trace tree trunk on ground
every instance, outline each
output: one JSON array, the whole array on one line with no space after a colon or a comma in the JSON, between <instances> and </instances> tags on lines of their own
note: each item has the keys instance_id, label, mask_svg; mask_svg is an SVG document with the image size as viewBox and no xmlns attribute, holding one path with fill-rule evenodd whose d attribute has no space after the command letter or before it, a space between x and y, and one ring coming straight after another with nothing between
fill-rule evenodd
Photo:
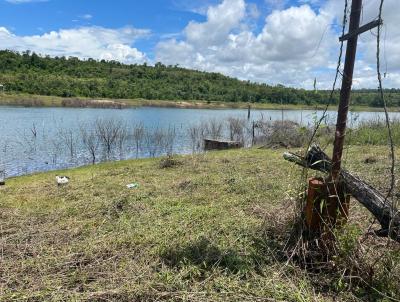
<instances>
[{"instance_id":1,"label":"tree trunk on ground","mask_svg":"<svg viewBox=\"0 0 400 302\"><path fill-rule=\"evenodd\" d=\"M378 236L389 237L396 241L400 242L400 211L394 207L394 203L388 199L373 187L347 171L342 169L340 173L340 177L344 184L347 192L350 194L372 213L381 225L382 229L376 232ZM283 154L284 159L295 163L301 166L326 173L330 173L332 164L331 160L317 145L312 145L305 158L292 153L287 152Z\"/></svg>"}]
</instances>

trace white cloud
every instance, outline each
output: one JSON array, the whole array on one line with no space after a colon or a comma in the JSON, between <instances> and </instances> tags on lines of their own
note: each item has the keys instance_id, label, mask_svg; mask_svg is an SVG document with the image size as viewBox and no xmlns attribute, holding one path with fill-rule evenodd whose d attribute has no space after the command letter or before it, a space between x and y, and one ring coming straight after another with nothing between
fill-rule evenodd
<instances>
[{"instance_id":1,"label":"white cloud","mask_svg":"<svg viewBox=\"0 0 400 302\"><path fill-rule=\"evenodd\" d=\"M169 64L179 64L186 67L219 72L244 79L272 83L282 83L297 86L311 86L315 76L313 69L326 64L330 57L330 51L333 35L328 26L331 21L331 17L323 11L316 13L307 5L295 7L280 11L276 10L266 17L264 26L261 32L256 34L246 26L246 3L242 0L225 0L219 6L210 7L207 13L207 21L202 23L190 22L184 31L185 37L181 40L172 39L158 43L156 50L156 60ZM325 33L324 38L320 44L321 38Z\"/></svg>"},{"instance_id":2,"label":"white cloud","mask_svg":"<svg viewBox=\"0 0 400 302\"><path fill-rule=\"evenodd\" d=\"M187 40L191 43L200 47L206 47L212 45L217 45L223 42L228 34L239 25L239 23L245 15L245 4L243 0L231 0L229 1L224 1L219 5L210 7L207 12L207 22L200 23L192 21L189 23L185 30Z\"/></svg>"},{"instance_id":3,"label":"white cloud","mask_svg":"<svg viewBox=\"0 0 400 302\"><path fill-rule=\"evenodd\" d=\"M180 11L185 11L201 15L206 15L207 13L208 8L212 5L218 2L220 0L194 0L190 1L184 0L171 0L173 8L176 9Z\"/></svg>"},{"instance_id":4,"label":"white cloud","mask_svg":"<svg viewBox=\"0 0 400 302\"><path fill-rule=\"evenodd\" d=\"M265 26L261 34L257 38L260 49L258 49L260 58L276 61L308 60L313 57L319 42L325 31L329 25L331 18L323 11L318 14L313 11L307 4L299 7L292 7L282 11L275 11L267 17Z\"/></svg>"},{"instance_id":5,"label":"white cloud","mask_svg":"<svg viewBox=\"0 0 400 302\"><path fill-rule=\"evenodd\" d=\"M328 0L321 6L322 0L298 0L299 5L287 7L289 2L285 0L265 0L267 5L274 8L265 18L262 30L257 31L248 26L247 16L251 15L248 3L243 0L224 0L218 5L210 6L207 11L205 22L190 22L184 30L182 38L175 38L159 42L156 48L156 60L169 64L179 64L185 67L218 72L244 79L275 84L279 83L298 87L311 88L316 76L319 88L330 88L334 77L339 46L338 37L343 11L343 0ZM386 23L386 40L382 44L382 58L383 72L385 72L385 61L388 65L388 72L384 82L387 87L400 87L400 27L397 26L398 4L396 0L385 0L384 19ZM375 55L376 51L376 38L368 31L359 38L359 57L356 67L354 83L355 87L376 87ZM376 18L378 6L377 1L368 1L364 7L363 14L363 24ZM319 4L320 8L316 10L309 6Z\"/></svg>"},{"instance_id":6,"label":"white cloud","mask_svg":"<svg viewBox=\"0 0 400 302\"><path fill-rule=\"evenodd\" d=\"M397 25L398 21L398 0L385 0L383 8L383 13L382 17L384 21L384 27L382 27L381 46L381 70L382 74L386 73L383 82L384 86L390 88L395 87L400 88L400 27ZM377 30L376 28L371 31L366 32L359 36L358 55L358 59L356 63L354 78L354 87L359 88L365 87L376 88L378 85L376 71L376 44L377 46L376 35ZM365 24L377 18L379 5L379 1L367 1L363 7L361 24ZM326 5L330 12L339 17L343 9L343 5L342 1L336 0L330 0Z\"/></svg>"},{"instance_id":7,"label":"white cloud","mask_svg":"<svg viewBox=\"0 0 400 302\"><path fill-rule=\"evenodd\" d=\"M280 83L296 87L311 88L316 76L319 88L330 88L334 77L339 46L338 37L343 11L343 0L297 0L297 5L293 5L293 1L283 0L264 0L267 7L260 5L260 9L253 3L248 0L196 0L192 2L176 0L178 4L193 6L209 4L200 11L206 18L205 22L190 21L180 33L171 33L160 36L160 40L155 48L155 61L202 70L219 72L243 79L274 84ZM135 40L149 34L149 30L143 30L127 27L120 29L109 29L101 27L88 26L74 29L64 29L33 36L17 36L5 28L0 28L0 45L4 48L19 50L29 49L40 53L54 55L77 56L82 58L113 59L128 63L148 61L147 55L133 46ZM398 0L385 0L383 17L385 22L382 39L382 72L387 72L384 82L385 87L400 87L400 28L397 24L398 14ZM368 31L359 37L358 57L354 78L354 87L376 87L376 37ZM376 18L378 9L378 1L366 1L363 8L362 23L366 23ZM79 17L89 20L92 16L88 14ZM22 3L31 0L7 0Z\"/></svg>"},{"instance_id":8,"label":"white cloud","mask_svg":"<svg viewBox=\"0 0 400 302\"><path fill-rule=\"evenodd\" d=\"M75 56L81 58L88 58L112 60L116 60L127 63L140 63L147 60L146 55L135 48L131 46L136 40L149 34L149 30L138 29L131 27L126 27L118 29L111 29L95 26L90 27L82 27L74 29L62 29L58 31L52 31L42 35L24 36L18 36L3 27L0 27L0 44L3 49L10 49L19 51L30 50L42 54L47 54L53 56Z\"/></svg>"}]
</instances>

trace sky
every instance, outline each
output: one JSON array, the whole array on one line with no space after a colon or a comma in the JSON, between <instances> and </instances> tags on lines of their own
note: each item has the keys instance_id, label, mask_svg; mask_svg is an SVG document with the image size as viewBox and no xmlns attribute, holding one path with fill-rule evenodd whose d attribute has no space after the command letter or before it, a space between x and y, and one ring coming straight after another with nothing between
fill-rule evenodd
<instances>
[{"instance_id":1,"label":"sky","mask_svg":"<svg viewBox=\"0 0 400 302\"><path fill-rule=\"evenodd\" d=\"M0 48L21 51L30 50L43 55L116 60L129 64L141 64L145 62L152 65L158 62L200 70L216 72L241 79L274 85L279 84L300 88L311 89L316 78L318 88L325 89L330 88L334 78L339 47L338 39L343 15L344 0L141 0L0 0ZM400 28L396 23L400 10L398 0L385 0L383 15L384 22L382 42L382 71L385 75L383 85L387 88L400 88ZM360 35L354 82L355 88L376 88L376 29ZM377 18L379 0L363 0L362 25Z\"/></svg>"}]
</instances>

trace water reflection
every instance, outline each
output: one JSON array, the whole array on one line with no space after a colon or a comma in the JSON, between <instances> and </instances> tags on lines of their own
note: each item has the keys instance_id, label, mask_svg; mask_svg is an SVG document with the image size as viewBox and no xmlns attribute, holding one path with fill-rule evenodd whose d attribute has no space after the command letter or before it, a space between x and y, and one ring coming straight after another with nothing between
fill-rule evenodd
<instances>
[{"instance_id":1,"label":"water reflection","mask_svg":"<svg viewBox=\"0 0 400 302\"><path fill-rule=\"evenodd\" d=\"M122 110L106 109L43 108L0 107L0 171L4 170L7 177L28 174L35 172L67 168L107 160L115 160L153 156L170 153L176 153L183 154L193 152L195 147L190 128L194 125L208 120L225 121L230 117L239 118L247 121L247 109L228 109L224 110L163 108L152 108L146 107ZM252 110L250 122L261 119L274 121L283 119L291 120L306 126L310 126L323 115L321 111L303 110ZM373 112L360 112L350 115L350 124L355 127L359 122L379 118L383 119L383 113ZM116 123L119 128L117 136L113 138L113 133L107 133L107 129L114 128L108 125L101 134L99 120ZM336 118L335 112L328 112L326 123L334 123ZM229 129L224 125L221 135L229 138ZM399 118L399 113L391 113L392 117ZM168 139L161 139L165 135Z\"/></svg>"}]
</instances>

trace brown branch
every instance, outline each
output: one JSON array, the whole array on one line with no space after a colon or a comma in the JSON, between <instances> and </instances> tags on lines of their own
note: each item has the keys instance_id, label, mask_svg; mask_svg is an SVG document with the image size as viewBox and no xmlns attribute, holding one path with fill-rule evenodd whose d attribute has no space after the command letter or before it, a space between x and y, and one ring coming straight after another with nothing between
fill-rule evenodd
<instances>
[{"instance_id":1,"label":"brown branch","mask_svg":"<svg viewBox=\"0 0 400 302\"><path fill-rule=\"evenodd\" d=\"M389 237L396 241L400 242L400 211L394 207L392 201L384 197L382 194L369 184L365 182L358 177L343 169L340 171L340 179L344 182L346 190L350 194L366 208L368 209L379 222L382 228L376 233L380 236ZM332 164L331 160L318 146L314 145L310 147L310 148L305 158L289 152L285 152L283 156L285 160L296 163L298 165L325 173L330 173Z\"/></svg>"}]
</instances>

